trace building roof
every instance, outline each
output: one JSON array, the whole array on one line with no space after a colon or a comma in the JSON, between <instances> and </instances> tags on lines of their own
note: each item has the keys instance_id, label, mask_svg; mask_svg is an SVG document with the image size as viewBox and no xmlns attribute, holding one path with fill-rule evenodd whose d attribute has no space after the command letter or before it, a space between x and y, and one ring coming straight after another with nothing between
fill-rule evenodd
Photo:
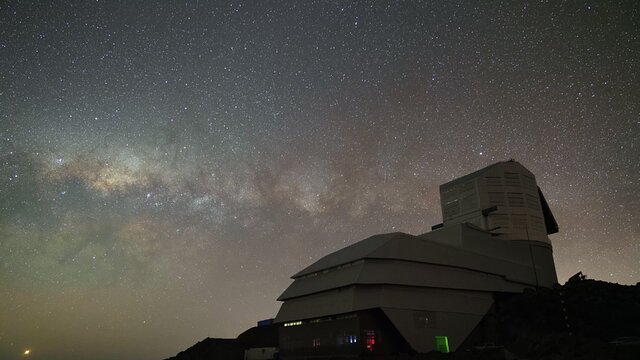
<instances>
[{"instance_id":1,"label":"building roof","mask_svg":"<svg viewBox=\"0 0 640 360\"><path fill-rule=\"evenodd\" d=\"M332 253L328 254L309 266L292 276L293 279L319 271L348 263L363 258L372 253L381 246L385 245L390 240L397 236L408 235L398 232L393 233L377 234Z\"/></svg>"},{"instance_id":2,"label":"building roof","mask_svg":"<svg viewBox=\"0 0 640 360\"><path fill-rule=\"evenodd\" d=\"M481 230L469 224L459 224L418 236L398 232L376 235L325 256L292 277L295 281L284 292L278 299L282 301L311 294L352 285L394 284L408 286L466 289L492 291L520 291L525 286L534 286L538 280L532 266L531 247L541 247L546 245L520 242L507 242L492 238L490 233ZM555 278L548 281L554 282Z\"/></svg>"}]
</instances>

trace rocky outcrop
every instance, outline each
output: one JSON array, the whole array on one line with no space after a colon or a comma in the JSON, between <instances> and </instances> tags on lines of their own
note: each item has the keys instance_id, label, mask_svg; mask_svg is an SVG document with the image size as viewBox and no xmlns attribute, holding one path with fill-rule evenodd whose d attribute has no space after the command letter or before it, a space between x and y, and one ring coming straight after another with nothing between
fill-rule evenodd
<instances>
[{"instance_id":1,"label":"rocky outcrop","mask_svg":"<svg viewBox=\"0 0 640 360\"><path fill-rule=\"evenodd\" d=\"M232 360L236 359L241 360L244 358L244 348L240 342L236 339L206 338L189 348L166 360Z\"/></svg>"}]
</instances>

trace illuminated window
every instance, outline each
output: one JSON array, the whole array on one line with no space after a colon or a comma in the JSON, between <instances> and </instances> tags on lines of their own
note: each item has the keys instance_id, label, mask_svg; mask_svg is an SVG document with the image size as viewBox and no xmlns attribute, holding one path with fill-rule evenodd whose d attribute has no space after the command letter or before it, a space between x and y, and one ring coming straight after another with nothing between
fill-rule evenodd
<instances>
[{"instance_id":1,"label":"illuminated window","mask_svg":"<svg viewBox=\"0 0 640 360\"><path fill-rule=\"evenodd\" d=\"M447 336L435 336L436 346L435 350L442 353L449 353L449 349L448 338Z\"/></svg>"},{"instance_id":2,"label":"illuminated window","mask_svg":"<svg viewBox=\"0 0 640 360\"><path fill-rule=\"evenodd\" d=\"M357 336L353 335L342 335L337 338L337 344L340 345L354 344L357 343Z\"/></svg>"},{"instance_id":3,"label":"illuminated window","mask_svg":"<svg viewBox=\"0 0 640 360\"><path fill-rule=\"evenodd\" d=\"M364 330L364 342L367 350L369 351L373 351L376 343L376 340L375 331L371 330Z\"/></svg>"},{"instance_id":4,"label":"illuminated window","mask_svg":"<svg viewBox=\"0 0 640 360\"><path fill-rule=\"evenodd\" d=\"M284 324L285 327L294 326L302 325L302 321L296 321L294 322L289 322Z\"/></svg>"},{"instance_id":5,"label":"illuminated window","mask_svg":"<svg viewBox=\"0 0 640 360\"><path fill-rule=\"evenodd\" d=\"M320 345L320 338L316 338L312 340L312 346L315 347L319 347Z\"/></svg>"}]
</instances>

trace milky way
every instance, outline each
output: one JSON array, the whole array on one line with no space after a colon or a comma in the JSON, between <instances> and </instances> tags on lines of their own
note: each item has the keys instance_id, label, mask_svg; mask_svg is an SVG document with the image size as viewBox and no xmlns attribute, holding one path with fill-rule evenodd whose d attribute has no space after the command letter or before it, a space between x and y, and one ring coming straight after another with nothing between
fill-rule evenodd
<instances>
[{"instance_id":1,"label":"milky way","mask_svg":"<svg viewBox=\"0 0 640 360\"><path fill-rule=\"evenodd\" d=\"M398 231L420 235L441 221L438 185L492 163L514 157L534 173L560 225L560 233L551 237L560 282L580 270L590 277L629 285L640 281L640 30L638 2L585 1L540 3L290 1L241 3L94 1L35 2L11 1L0 5L0 359L18 359L29 348L33 359L162 359L206 337L231 337L277 312L276 298L290 282L288 277L321 256L376 233Z\"/></svg>"}]
</instances>

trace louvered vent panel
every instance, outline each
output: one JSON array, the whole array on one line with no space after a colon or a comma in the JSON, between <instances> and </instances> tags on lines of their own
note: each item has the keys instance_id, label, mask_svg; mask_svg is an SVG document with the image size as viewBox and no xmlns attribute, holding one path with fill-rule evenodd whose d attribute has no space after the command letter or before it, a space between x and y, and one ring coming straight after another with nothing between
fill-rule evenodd
<instances>
[{"instance_id":1,"label":"louvered vent panel","mask_svg":"<svg viewBox=\"0 0 640 360\"><path fill-rule=\"evenodd\" d=\"M460 205L458 200L453 200L453 201L446 203L445 204L443 210L443 218L448 219L460 214Z\"/></svg>"},{"instance_id":2,"label":"louvered vent panel","mask_svg":"<svg viewBox=\"0 0 640 360\"><path fill-rule=\"evenodd\" d=\"M497 187L495 186L499 187L502 186L502 178L500 177L493 177L487 176L485 178L487 186L493 187L492 186Z\"/></svg>"},{"instance_id":3,"label":"louvered vent panel","mask_svg":"<svg viewBox=\"0 0 640 360\"><path fill-rule=\"evenodd\" d=\"M508 205L511 207L523 207L525 206L525 202L522 193L515 193L509 192L507 193Z\"/></svg>"},{"instance_id":4,"label":"louvered vent panel","mask_svg":"<svg viewBox=\"0 0 640 360\"><path fill-rule=\"evenodd\" d=\"M524 186L527 191L533 192L537 190L535 179L532 177L522 174L521 177L523 188Z\"/></svg>"},{"instance_id":5,"label":"louvered vent panel","mask_svg":"<svg viewBox=\"0 0 640 360\"><path fill-rule=\"evenodd\" d=\"M519 186L521 185L520 178L518 173L513 173L505 172L504 177L504 184L507 186Z\"/></svg>"},{"instance_id":6,"label":"louvered vent panel","mask_svg":"<svg viewBox=\"0 0 640 360\"><path fill-rule=\"evenodd\" d=\"M538 196L535 196L531 194L525 194L527 207L533 210L539 210L540 208Z\"/></svg>"},{"instance_id":7,"label":"louvered vent panel","mask_svg":"<svg viewBox=\"0 0 640 360\"><path fill-rule=\"evenodd\" d=\"M546 234L546 229L542 218L537 216L529 215L529 224L531 229L536 232Z\"/></svg>"},{"instance_id":8,"label":"louvered vent panel","mask_svg":"<svg viewBox=\"0 0 640 360\"><path fill-rule=\"evenodd\" d=\"M490 205L495 206L506 206L507 204L505 198L504 193L500 192L489 192L488 194Z\"/></svg>"},{"instance_id":9,"label":"louvered vent panel","mask_svg":"<svg viewBox=\"0 0 640 360\"><path fill-rule=\"evenodd\" d=\"M526 215L520 214L511 214L510 218L511 222L511 226L513 229L522 230L526 230L527 224L527 219Z\"/></svg>"},{"instance_id":10,"label":"louvered vent panel","mask_svg":"<svg viewBox=\"0 0 640 360\"><path fill-rule=\"evenodd\" d=\"M460 208L461 206L461 212L464 213L471 211L478 208L478 204L477 197L476 193L474 192L462 198Z\"/></svg>"}]
</instances>

